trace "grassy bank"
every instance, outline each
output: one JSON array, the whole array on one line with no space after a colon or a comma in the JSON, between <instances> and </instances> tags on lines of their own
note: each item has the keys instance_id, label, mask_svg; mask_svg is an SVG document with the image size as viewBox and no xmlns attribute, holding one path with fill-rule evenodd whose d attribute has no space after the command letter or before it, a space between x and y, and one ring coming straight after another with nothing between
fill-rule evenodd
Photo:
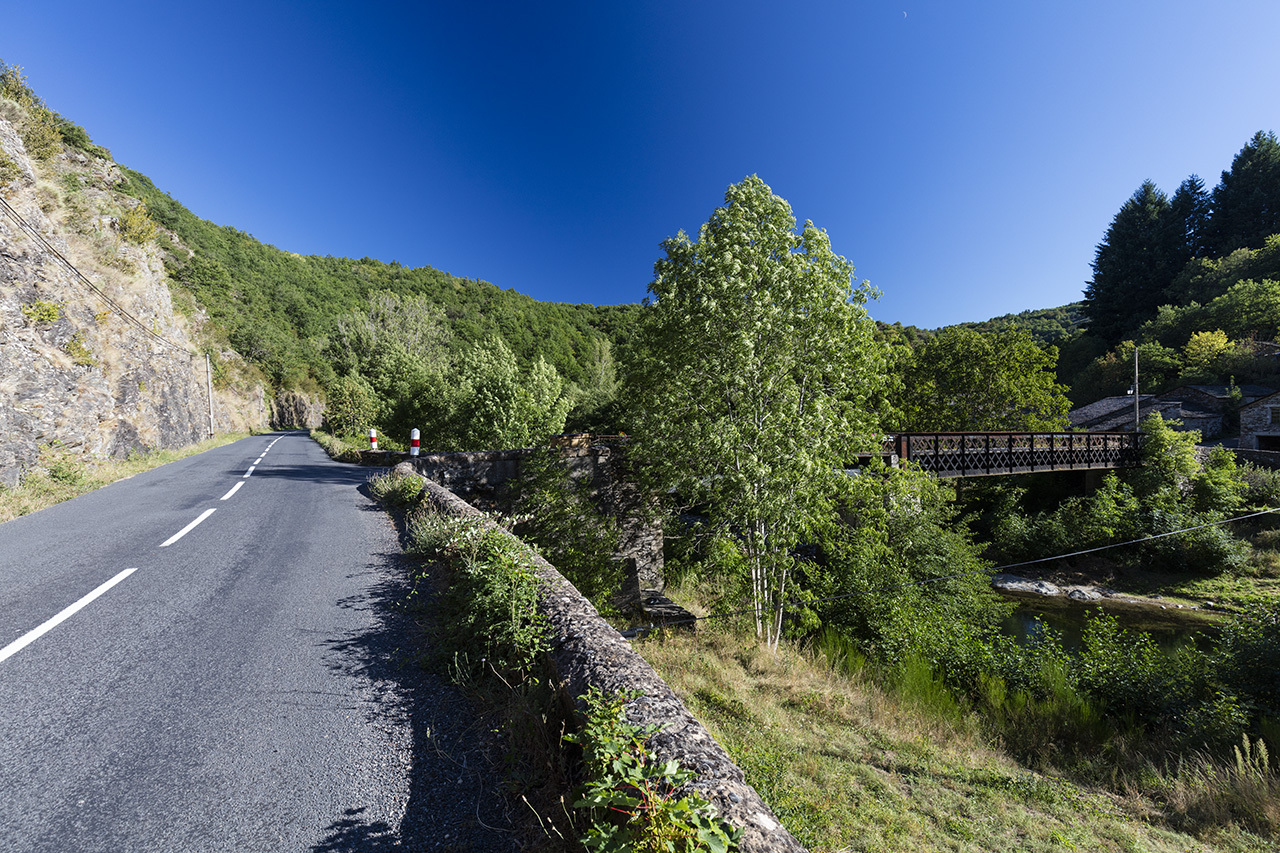
<instances>
[{"instance_id":1,"label":"grassy bank","mask_svg":"<svg viewBox=\"0 0 1280 853\"><path fill-rule=\"evenodd\" d=\"M70 499L142 472L246 437L248 433L222 434L185 448L133 454L123 459L93 460L55 448L48 449L41 455L41 467L28 472L15 489L0 488L0 522L8 521Z\"/></svg>"},{"instance_id":2,"label":"grassy bank","mask_svg":"<svg viewBox=\"0 0 1280 853\"><path fill-rule=\"evenodd\" d=\"M785 646L776 656L758 644L751 634L702 629L697 635L674 633L638 641L636 646L737 761L748 778L794 834L812 851L951 850L1124 850L1128 851L1273 850L1275 843L1227 823L1192 834L1175 826L1186 821L1170 798L1193 796L1193 760L1156 781L1162 797L1084 784L1063 773L1029 771L991 741L981 720L965 710L925 672L889 677L856 660L835 660L811 650Z\"/></svg>"}]
</instances>

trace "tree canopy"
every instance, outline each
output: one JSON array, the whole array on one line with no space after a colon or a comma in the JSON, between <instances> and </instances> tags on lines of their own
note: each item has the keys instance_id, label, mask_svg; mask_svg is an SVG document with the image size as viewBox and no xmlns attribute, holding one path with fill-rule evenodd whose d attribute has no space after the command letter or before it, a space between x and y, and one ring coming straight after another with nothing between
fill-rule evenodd
<instances>
[{"instance_id":1,"label":"tree canopy","mask_svg":"<svg viewBox=\"0 0 1280 853\"><path fill-rule=\"evenodd\" d=\"M726 535L746 565L760 634L776 645L781 631L781 612L795 547L819 520L829 517L846 453L873 442L878 426L864 405L882 380L883 358L863 306L872 292L866 284L852 286L852 264L832 251L826 233L807 222L798 234L790 206L755 175L727 188L724 206L717 208L692 241L683 231L665 241L639 324L625 394L632 401L637 460L652 483L706 509L712 527Z\"/></svg>"},{"instance_id":2,"label":"tree canopy","mask_svg":"<svg viewBox=\"0 0 1280 853\"><path fill-rule=\"evenodd\" d=\"M916 349L906 365L899 409L900 427L909 431L1050 431L1065 428L1069 406L1064 387L1056 382L1057 349L1052 346L1042 350L1025 330L1011 328L989 334L962 327L949 327Z\"/></svg>"}]
</instances>

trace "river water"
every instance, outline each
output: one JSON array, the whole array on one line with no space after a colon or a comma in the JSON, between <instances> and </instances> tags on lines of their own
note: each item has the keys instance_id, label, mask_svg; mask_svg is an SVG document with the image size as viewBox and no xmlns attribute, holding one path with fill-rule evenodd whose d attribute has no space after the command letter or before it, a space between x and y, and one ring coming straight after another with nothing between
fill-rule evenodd
<instances>
[{"instance_id":1,"label":"river water","mask_svg":"<svg viewBox=\"0 0 1280 853\"><path fill-rule=\"evenodd\" d=\"M1087 614L1101 610L1115 617L1123 628L1149 632L1161 647L1171 650L1194 641L1203 648L1211 645L1217 630L1217 619L1206 612L1169 604L1163 607L1106 598L1105 603L1076 601L1064 595L1051 597L1028 594L1001 592L1003 596L1018 603L1018 608L1002 623L1004 631L1024 643L1040 629L1037 618L1062 634L1064 646L1070 651L1079 647Z\"/></svg>"}]
</instances>

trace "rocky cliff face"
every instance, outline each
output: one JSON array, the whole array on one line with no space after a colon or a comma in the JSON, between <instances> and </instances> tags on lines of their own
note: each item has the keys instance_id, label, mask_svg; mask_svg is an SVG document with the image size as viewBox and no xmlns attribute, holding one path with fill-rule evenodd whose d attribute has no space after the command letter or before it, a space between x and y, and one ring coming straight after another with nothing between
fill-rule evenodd
<instances>
[{"instance_id":1,"label":"rocky cliff face","mask_svg":"<svg viewBox=\"0 0 1280 853\"><path fill-rule=\"evenodd\" d=\"M175 310L157 241L178 242L135 209L137 202L115 190L124 180L114 162L67 147L41 160L29 158L21 136L22 106L0 100L0 195L8 206L0 205L0 485L15 486L23 472L39 465L42 452L51 448L92 457L124 456L133 451L184 446L205 438L210 430L201 314L191 306L187 316ZM263 389L235 353L213 348L219 370L214 382L213 419L217 432L266 426L268 414Z\"/></svg>"}]
</instances>

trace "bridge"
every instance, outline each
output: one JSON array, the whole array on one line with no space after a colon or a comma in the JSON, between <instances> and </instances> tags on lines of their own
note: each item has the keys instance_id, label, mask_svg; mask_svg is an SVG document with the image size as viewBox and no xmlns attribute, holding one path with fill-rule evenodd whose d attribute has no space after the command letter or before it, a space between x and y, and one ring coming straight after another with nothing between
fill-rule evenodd
<instances>
[{"instance_id":1,"label":"bridge","mask_svg":"<svg viewBox=\"0 0 1280 853\"><path fill-rule=\"evenodd\" d=\"M988 432L935 433L904 433L886 437L881 454L918 464L922 469L942 478L1021 474L1057 471L1080 471L1132 467L1140 464L1140 451L1147 434L1139 432L1057 432L1032 433Z\"/></svg>"}]
</instances>

